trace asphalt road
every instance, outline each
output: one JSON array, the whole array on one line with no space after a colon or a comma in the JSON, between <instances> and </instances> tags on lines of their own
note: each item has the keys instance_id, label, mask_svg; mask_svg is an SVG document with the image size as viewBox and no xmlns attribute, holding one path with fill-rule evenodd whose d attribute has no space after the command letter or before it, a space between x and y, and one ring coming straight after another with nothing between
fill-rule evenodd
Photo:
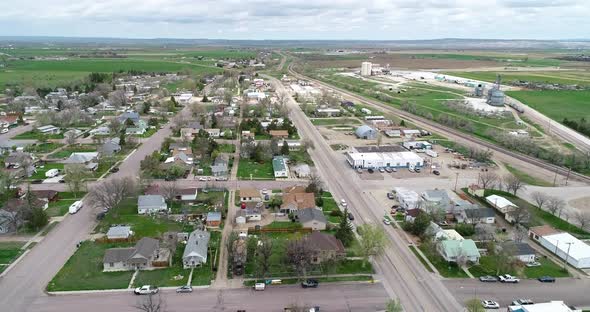
<instances>
[{"instance_id":1,"label":"asphalt road","mask_svg":"<svg viewBox=\"0 0 590 312\"><path fill-rule=\"evenodd\" d=\"M523 280L517 284L489 283L484 283L471 279L449 279L444 281L445 286L456 296L459 301L464 302L475 297L485 300L493 300L498 302L502 307L506 307L512 301L520 298L527 299L531 299L535 302L547 302L553 300L560 300L565 302L566 304L578 307L586 307L590 306L590 299L587 294L590 287L590 279L577 279L569 278L567 279L559 279L554 283L542 283L536 280Z\"/></svg>"},{"instance_id":2,"label":"asphalt road","mask_svg":"<svg viewBox=\"0 0 590 312\"><path fill-rule=\"evenodd\" d=\"M388 297L381 284L322 284L316 289L303 289L296 285L282 286L272 286L263 291L256 291L244 288L240 289L219 290L209 289L196 289L190 294L177 294L172 291L166 291L161 294L161 298L165 303L166 311L183 312L235 311L242 309L249 311L283 311L284 307L294 304L301 306L319 306L322 311L353 311L358 312L383 310ZM46 312L102 312L106 311L127 312L138 312L134 306L147 297L134 295L130 293L103 293L72 295L46 296L39 297L28 305L25 311Z\"/></svg>"},{"instance_id":3,"label":"asphalt road","mask_svg":"<svg viewBox=\"0 0 590 312\"><path fill-rule=\"evenodd\" d=\"M315 144L315 148L309 152L324 181L336 198L345 198L349 205L349 209L355 216L355 224L372 223L383 226L391 242L386 248L383 256L376 259L376 269L383 279L385 287L391 296L399 297L406 312L418 311L443 311L456 312L464 309L460 305L437 277L427 271L411 252L406 241L390 226L385 226L381 221L383 214L382 208L375 200L364 192L356 181L353 170L343 162L335 161L335 153L326 142L318 131L300 109L298 104L289 96L290 116L303 138L311 139ZM271 78L277 92L288 93L285 88L278 80Z\"/></svg>"}]
</instances>

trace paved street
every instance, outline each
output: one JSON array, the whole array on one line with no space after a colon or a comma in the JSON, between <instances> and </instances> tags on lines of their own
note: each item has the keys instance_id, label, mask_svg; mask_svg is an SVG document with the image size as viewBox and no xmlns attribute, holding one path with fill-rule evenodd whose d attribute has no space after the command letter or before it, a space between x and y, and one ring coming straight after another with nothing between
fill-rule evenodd
<instances>
[{"instance_id":1,"label":"paved street","mask_svg":"<svg viewBox=\"0 0 590 312\"><path fill-rule=\"evenodd\" d=\"M322 284L316 289L303 289L296 285L284 286L272 286L263 291L255 291L247 288L226 290L198 289L191 294L177 294L172 291L163 292L162 297L165 302L167 311L184 312L235 311L242 308L248 311L283 311L284 307L294 304L310 306L320 306L321 311L338 311L371 312L383 310L388 297L381 284ZM139 311L132 306L145 297L140 297L127 293L98 293L96 294L45 296L40 297L30 303L25 311L44 312L102 312L106 311L119 312L134 312Z\"/></svg>"},{"instance_id":2,"label":"paved street","mask_svg":"<svg viewBox=\"0 0 590 312\"><path fill-rule=\"evenodd\" d=\"M391 242L383 256L376 260L376 268L384 280L385 287L391 296L399 297L406 312L417 311L444 311L457 312L463 309L437 277L426 271L422 265L411 252L406 243L389 225L385 229ZM354 172L344 162L334 162L334 152L307 118L293 99L289 95L291 112L290 116L303 138L308 138L315 142L315 148L310 153L325 183L337 199L342 198L346 199L357 223L373 223L383 225L381 221L383 214L379 204L371 197L366 195L355 181ZM284 94L288 93L283 85L276 79L271 79L277 91Z\"/></svg>"}]
</instances>

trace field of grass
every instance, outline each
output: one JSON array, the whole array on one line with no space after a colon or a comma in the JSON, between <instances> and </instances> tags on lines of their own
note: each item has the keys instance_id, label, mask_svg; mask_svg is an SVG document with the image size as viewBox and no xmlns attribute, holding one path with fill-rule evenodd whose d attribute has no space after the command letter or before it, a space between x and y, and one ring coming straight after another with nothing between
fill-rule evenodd
<instances>
[{"instance_id":1,"label":"field of grass","mask_svg":"<svg viewBox=\"0 0 590 312\"><path fill-rule=\"evenodd\" d=\"M20 248L25 244L22 242L0 242L0 265L7 265L9 264L17 258L21 253L21 249ZM1 268L0 266L0 272L1 270L2 266Z\"/></svg>"},{"instance_id":2,"label":"field of grass","mask_svg":"<svg viewBox=\"0 0 590 312\"><path fill-rule=\"evenodd\" d=\"M28 152L39 153L47 153L51 152L56 149L63 146L65 144L50 142L46 142L48 143L40 143L33 145L27 146L24 150Z\"/></svg>"},{"instance_id":3,"label":"field of grass","mask_svg":"<svg viewBox=\"0 0 590 312\"><path fill-rule=\"evenodd\" d=\"M112 224L123 224L130 225L135 234L135 236L139 238L144 237L160 237L164 232L171 231L179 231L183 229L183 224L168 219L164 216L155 216L137 215L137 197L125 199L115 208L107 214L105 218L99 223L95 229L95 232L106 233Z\"/></svg>"},{"instance_id":4,"label":"field of grass","mask_svg":"<svg viewBox=\"0 0 590 312\"><path fill-rule=\"evenodd\" d=\"M590 106L587 105L590 98L590 91L508 91L507 95L511 96L529 106L549 117L561 123L564 118L578 120L582 118L590 119Z\"/></svg>"},{"instance_id":5,"label":"field of grass","mask_svg":"<svg viewBox=\"0 0 590 312\"><path fill-rule=\"evenodd\" d=\"M428 259L439 272L443 277L454 278L468 278L467 274L460 268L456 264L445 261L437 252L428 250L424 245L420 245L418 248L425 254Z\"/></svg>"},{"instance_id":6,"label":"field of grass","mask_svg":"<svg viewBox=\"0 0 590 312\"><path fill-rule=\"evenodd\" d=\"M507 83L520 80L524 81L544 83L555 83L567 85L579 84L582 85L590 85L590 77L582 75L575 71L569 72L501 72L483 71L481 72L447 72L446 74L459 77L462 77L475 80L490 82L495 82L497 73L501 75L503 83Z\"/></svg>"},{"instance_id":7,"label":"field of grass","mask_svg":"<svg viewBox=\"0 0 590 312\"><path fill-rule=\"evenodd\" d=\"M33 140L39 140L43 138L52 139L63 139L64 137L63 133L57 134L48 134L44 135L39 132L36 130L30 130L32 131L25 132L17 135L12 138L19 140L17 139L28 140L26 139Z\"/></svg>"},{"instance_id":8,"label":"field of grass","mask_svg":"<svg viewBox=\"0 0 590 312\"><path fill-rule=\"evenodd\" d=\"M509 172L518 178L525 183L529 185L536 186L552 186L552 184L544 180L536 178L532 176L527 173L522 171L507 164L503 164Z\"/></svg>"},{"instance_id":9,"label":"field of grass","mask_svg":"<svg viewBox=\"0 0 590 312\"><path fill-rule=\"evenodd\" d=\"M237 175L239 179L248 180L252 177L252 179L265 179L274 180L274 172L273 167L271 161L260 163L254 162L250 160L240 158L238 166L238 170Z\"/></svg>"},{"instance_id":10,"label":"field of grass","mask_svg":"<svg viewBox=\"0 0 590 312\"><path fill-rule=\"evenodd\" d=\"M312 118L311 121L313 125L320 126L334 126L338 125L347 126L359 125L361 124L359 120L351 118Z\"/></svg>"},{"instance_id":11,"label":"field of grass","mask_svg":"<svg viewBox=\"0 0 590 312\"><path fill-rule=\"evenodd\" d=\"M97 150L97 146L95 145L91 145L87 144L85 145L81 145L69 146L62 149L47 156L48 158L53 159L61 159L69 157L72 153L77 152L96 152Z\"/></svg>"},{"instance_id":12,"label":"field of grass","mask_svg":"<svg viewBox=\"0 0 590 312\"><path fill-rule=\"evenodd\" d=\"M410 245L409 247L414 254L416 256L426 269L427 271L432 272L433 272L432 268L428 265L425 259L419 254L417 249L414 245Z\"/></svg>"},{"instance_id":13,"label":"field of grass","mask_svg":"<svg viewBox=\"0 0 590 312\"><path fill-rule=\"evenodd\" d=\"M223 143L225 144L220 144L218 147L218 151L222 153L234 153L236 149L236 146L233 144L227 144Z\"/></svg>"},{"instance_id":14,"label":"field of grass","mask_svg":"<svg viewBox=\"0 0 590 312\"><path fill-rule=\"evenodd\" d=\"M416 58L446 59L469 61L494 61L504 63L509 66L559 66L563 61L547 58L530 58L520 55L503 55L499 54L495 55L460 54L446 53L433 54L423 53L425 54L420 53L418 54L412 54Z\"/></svg>"},{"instance_id":15,"label":"field of grass","mask_svg":"<svg viewBox=\"0 0 590 312\"><path fill-rule=\"evenodd\" d=\"M85 241L70 258L47 286L48 291L98 290L103 289L123 289L127 287L133 273L132 271L118 272L111 272L107 273L103 272L103 259L106 249L114 247L125 247L130 245L114 244L101 244Z\"/></svg>"},{"instance_id":16,"label":"field of grass","mask_svg":"<svg viewBox=\"0 0 590 312\"><path fill-rule=\"evenodd\" d=\"M30 179L33 180L42 179L46 179L45 173L49 170L52 169L58 169L61 171L65 170L64 169L64 164L60 163L47 163L42 167L44 168L38 168L36 169L36 173L33 174Z\"/></svg>"}]
</instances>

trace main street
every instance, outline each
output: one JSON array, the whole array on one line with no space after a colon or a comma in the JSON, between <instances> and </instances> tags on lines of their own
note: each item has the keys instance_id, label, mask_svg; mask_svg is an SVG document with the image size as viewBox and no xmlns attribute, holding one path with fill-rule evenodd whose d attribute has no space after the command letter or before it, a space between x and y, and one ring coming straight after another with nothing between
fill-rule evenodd
<instances>
[{"instance_id":1,"label":"main street","mask_svg":"<svg viewBox=\"0 0 590 312\"><path fill-rule=\"evenodd\" d=\"M355 222L360 224L367 223L373 223L379 226L383 226L391 242L386 248L384 254L375 261L379 275L383 278L385 287L391 296L400 298L406 312L417 311L442 311L457 312L463 309L460 305L437 277L427 271L411 252L406 243L391 226L384 226L382 222L383 212L378 203L371 197L367 195L355 181L354 172L343 162L337 161L334 152L321 135L304 114L297 103L278 80L268 77L272 82L277 92L285 95L289 100L290 116L302 137L313 140L315 148L309 151L323 180L336 198L344 198L349 204L349 208L355 216Z\"/></svg>"}]
</instances>

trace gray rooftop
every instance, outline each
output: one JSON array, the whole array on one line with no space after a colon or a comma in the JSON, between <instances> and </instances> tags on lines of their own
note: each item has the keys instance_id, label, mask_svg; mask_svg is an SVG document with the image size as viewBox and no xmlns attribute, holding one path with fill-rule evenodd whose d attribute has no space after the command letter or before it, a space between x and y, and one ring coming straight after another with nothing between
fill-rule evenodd
<instances>
[{"instance_id":1,"label":"gray rooftop","mask_svg":"<svg viewBox=\"0 0 590 312\"><path fill-rule=\"evenodd\" d=\"M407 151L402 146L396 145L385 145L381 146L361 146L353 148L358 152L361 153L368 153L372 152L377 153L389 153Z\"/></svg>"},{"instance_id":2,"label":"gray rooftop","mask_svg":"<svg viewBox=\"0 0 590 312\"><path fill-rule=\"evenodd\" d=\"M114 237L112 236L118 237L127 236L130 234L131 228L130 226L113 226L111 227L110 227L107 233L107 237Z\"/></svg>"},{"instance_id":3,"label":"gray rooftop","mask_svg":"<svg viewBox=\"0 0 590 312\"><path fill-rule=\"evenodd\" d=\"M165 201L162 195L140 195L138 198L138 205L139 207L148 206L158 206L162 205Z\"/></svg>"},{"instance_id":4,"label":"gray rooftop","mask_svg":"<svg viewBox=\"0 0 590 312\"><path fill-rule=\"evenodd\" d=\"M465 210L465 214L467 218L486 218L495 217L495 213L493 209L491 208L481 208L477 209L467 209Z\"/></svg>"},{"instance_id":5,"label":"gray rooftop","mask_svg":"<svg viewBox=\"0 0 590 312\"><path fill-rule=\"evenodd\" d=\"M205 231L196 230L191 233L189 237L183 254L183 258L197 256L202 258L205 263L207 259L208 249L208 245L210 238L210 233Z\"/></svg>"},{"instance_id":6,"label":"gray rooftop","mask_svg":"<svg viewBox=\"0 0 590 312\"><path fill-rule=\"evenodd\" d=\"M321 210L313 208L310 208L306 209L301 209L297 210L297 217L300 223L303 223L314 220L325 223L327 222L326 218Z\"/></svg>"},{"instance_id":7,"label":"gray rooftop","mask_svg":"<svg viewBox=\"0 0 590 312\"><path fill-rule=\"evenodd\" d=\"M208 212L206 218L207 221L221 221L221 212Z\"/></svg>"}]
</instances>

